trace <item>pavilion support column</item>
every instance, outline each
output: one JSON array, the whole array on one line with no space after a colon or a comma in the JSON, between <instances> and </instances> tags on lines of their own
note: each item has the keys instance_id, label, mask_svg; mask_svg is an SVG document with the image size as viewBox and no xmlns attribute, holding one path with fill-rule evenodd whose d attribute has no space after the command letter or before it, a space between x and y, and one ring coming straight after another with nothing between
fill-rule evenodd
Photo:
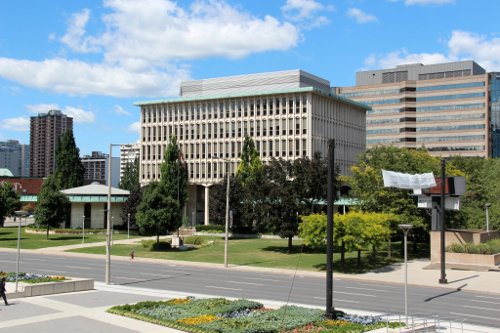
<instances>
[{"instance_id":1,"label":"pavilion support column","mask_svg":"<svg viewBox=\"0 0 500 333\"><path fill-rule=\"evenodd\" d=\"M211 185L205 185L205 195L204 218L204 223L205 225L209 225L209 187Z\"/></svg>"}]
</instances>

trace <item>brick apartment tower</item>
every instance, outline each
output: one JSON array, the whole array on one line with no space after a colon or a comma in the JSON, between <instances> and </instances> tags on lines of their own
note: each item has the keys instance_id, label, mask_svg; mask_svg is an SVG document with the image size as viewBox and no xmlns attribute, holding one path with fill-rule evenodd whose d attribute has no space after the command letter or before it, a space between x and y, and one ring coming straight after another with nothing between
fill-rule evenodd
<instances>
[{"instance_id":1,"label":"brick apartment tower","mask_svg":"<svg viewBox=\"0 0 500 333\"><path fill-rule=\"evenodd\" d=\"M41 113L36 116L31 117L30 122L30 177L46 177L52 174L55 168L55 155L57 140L64 132L73 130L73 118L69 117L58 110L51 110L47 113Z\"/></svg>"}]
</instances>

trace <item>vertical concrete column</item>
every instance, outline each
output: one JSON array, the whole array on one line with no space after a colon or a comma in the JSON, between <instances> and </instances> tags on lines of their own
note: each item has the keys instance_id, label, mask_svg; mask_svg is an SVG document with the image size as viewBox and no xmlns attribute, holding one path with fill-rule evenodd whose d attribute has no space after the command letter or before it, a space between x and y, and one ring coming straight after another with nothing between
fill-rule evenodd
<instances>
[{"instance_id":1,"label":"vertical concrete column","mask_svg":"<svg viewBox=\"0 0 500 333\"><path fill-rule=\"evenodd\" d=\"M204 223L205 225L209 225L209 186L211 186L207 184L206 186L205 184L205 197L204 216Z\"/></svg>"}]
</instances>

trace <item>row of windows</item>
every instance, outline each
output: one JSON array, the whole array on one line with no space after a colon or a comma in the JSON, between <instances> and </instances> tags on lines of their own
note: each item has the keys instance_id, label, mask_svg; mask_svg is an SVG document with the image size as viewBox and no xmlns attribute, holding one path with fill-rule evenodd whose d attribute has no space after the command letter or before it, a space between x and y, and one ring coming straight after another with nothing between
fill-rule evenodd
<instances>
[{"instance_id":1,"label":"row of windows","mask_svg":"<svg viewBox=\"0 0 500 333\"><path fill-rule=\"evenodd\" d=\"M425 86L417 87L415 91L419 92L433 91L440 90L458 89L465 88L482 87L486 86L484 81L482 82L471 82L465 83L451 84L443 85L429 86Z\"/></svg>"},{"instance_id":2,"label":"row of windows","mask_svg":"<svg viewBox=\"0 0 500 333\"><path fill-rule=\"evenodd\" d=\"M485 107L485 103L474 103L472 104L466 104L444 105L435 106L423 107L417 107L416 110L418 112L425 112L440 111L455 110L476 109L484 108Z\"/></svg>"},{"instance_id":3,"label":"row of windows","mask_svg":"<svg viewBox=\"0 0 500 333\"><path fill-rule=\"evenodd\" d=\"M193 124L187 124L179 126L170 125L166 126L142 127L143 137L142 142L167 141L173 134L180 140L189 140L227 138L241 138L247 135L254 137L297 135L307 134L307 118L302 118L277 119L246 121L235 121L223 123Z\"/></svg>"},{"instance_id":4,"label":"row of windows","mask_svg":"<svg viewBox=\"0 0 500 333\"><path fill-rule=\"evenodd\" d=\"M172 103L154 107L142 107L143 123L148 123L180 121L245 117L264 116L271 115L307 113L307 100L306 96L293 96L289 97L264 99L239 99L225 100L210 102L184 103Z\"/></svg>"},{"instance_id":5,"label":"row of windows","mask_svg":"<svg viewBox=\"0 0 500 333\"><path fill-rule=\"evenodd\" d=\"M381 134L392 133L399 133L400 131L400 129L398 128L393 128L389 129L381 129L367 130L367 135Z\"/></svg>"},{"instance_id":6,"label":"row of windows","mask_svg":"<svg viewBox=\"0 0 500 333\"><path fill-rule=\"evenodd\" d=\"M421 117L417 117L417 121L420 122L425 122L442 121L455 120L476 119L482 119L486 118L484 113L479 113L481 114L461 114L451 115L439 116Z\"/></svg>"},{"instance_id":7,"label":"row of windows","mask_svg":"<svg viewBox=\"0 0 500 333\"><path fill-rule=\"evenodd\" d=\"M484 140L486 136L482 135L470 135L466 136L450 136L428 137L419 137L417 138L417 142L435 142L456 141L475 141Z\"/></svg>"},{"instance_id":8,"label":"row of windows","mask_svg":"<svg viewBox=\"0 0 500 333\"><path fill-rule=\"evenodd\" d=\"M387 89L383 90L375 90L359 91L348 93L342 93L341 96L349 98L353 97L372 96L376 96L394 94L398 94L402 92L401 89Z\"/></svg>"},{"instance_id":9,"label":"row of windows","mask_svg":"<svg viewBox=\"0 0 500 333\"><path fill-rule=\"evenodd\" d=\"M469 76L471 75L471 71L470 69L467 69L463 70L457 70L453 71L439 72L420 74L418 75L418 79L421 80L425 80L438 79L447 78L458 77Z\"/></svg>"},{"instance_id":10,"label":"row of windows","mask_svg":"<svg viewBox=\"0 0 500 333\"><path fill-rule=\"evenodd\" d=\"M471 93L461 94L445 95L433 96L417 97L416 100L417 102L430 101L442 100L459 99L473 98L484 97L486 93L483 92L479 93Z\"/></svg>"},{"instance_id":11,"label":"row of windows","mask_svg":"<svg viewBox=\"0 0 500 333\"><path fill-rule=\"evenodd\" d=\"M437 147L427 147L428 152L429 151L483 151L485 150L485 146L441 146Z\"/></svg>"},{"instance_id":12,"label":"row of windows","mask_svg":"<svg viewBox=\"0 0 500 333\"><path fill-rule=\"evenodd\" d=\"M201 159L210 158L216 156L227 158L239 158L242 150L242 141L233 141L231 142L209 142L201 144L195 144L191 143L179 144L179 147L186 159ZM306 153L306 138L298 138L296 139L255 140L255 145L258 152L261 152L261 157L299 156ZM153 160L159 160L163 159L163 155L166 150L166 145L144 145L142 151L142 160L148 161Z\"/></svg>"},{"instance_id":13,"label":"row of windows","mask_svg":"<svg viewBox=\"0 0 500 333\"><path fill-rule=\"evenodd\" d=\"M367 120L367 125L371 125L384 124L392 123L411 122L415 122L417 118L413 117L404 117L402 118L393 118L379 119L375 119Z\"/></svg>"},{"instance_id":14,"label":"row of windows","mask_svg":"<svg viewBox=\"0 0 500 333\"><path fill-rule=\"evenodd\" d=\"M387 144L405 142L414 142L415 140L415 138L389 138L387 139L371 139L367 140L367 144L369 145L382 144Z\"/></svg>"},{"instance_id":15,"label":"row of windows","mask_svg":"<svg viewBox=\"0 0 500 333\"><path fill-rule=\"evenodd\" d=\"M477 124L473 125L463 125L447 126L443 126L423 127L419 127L417 128L417 132L436 131L446 131L467 130L484 129L486 125L482 124Z\"/></svg>"},{"instance_id":16,"label":"row of windows","mask_svg":"<svg viewBox=\"0 0 500 333\"><path fill-rule=\"evenodd\" d=\"M368 109L367 114L371 115L372 114L390 114L408 112L415 112L417 108L413 107L403 107L403 108L383 109L375 109L369 110Z\"/></svg>"}]
</instances>

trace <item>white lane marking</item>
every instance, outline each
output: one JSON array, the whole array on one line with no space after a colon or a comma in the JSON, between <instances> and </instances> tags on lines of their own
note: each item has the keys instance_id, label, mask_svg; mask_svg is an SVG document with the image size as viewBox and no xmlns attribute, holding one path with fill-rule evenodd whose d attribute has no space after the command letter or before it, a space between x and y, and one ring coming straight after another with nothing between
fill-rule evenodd
<instances>
[{"instance_id":1,"label":"white lane marking","mask_svg":"<svg viewBox=\"0 0 500 333\"><path fill-rule=\"evenodd\" d=\"M138 273L141 275L153 276L162 277L172 277L174 276L161 274L149 273Z\"/></svg>"},{"instance_id":2,"label":"white lane marking","mask_svg":"<svg viewBox=\"0 0 500 333\"><path fill-rule=\"evenodd\" d=\"M474 297L481 298L492 299L496 300L500 300L500 298L498 297L482 296L476 296Z\"/></svg>"},{"instance_id":3,"label":"white lane marking","mask_svg":"<svg viewBox=\"0 0 500 333\"><path fill-rule=\"evenodd\" d=\"M500 321L500 319L492 317L482 316L468 314L462 313L450 312L451 315L462 316L472 317L486 319L498 321Z\"/></svg>"},{"instance_id":4,"label":"white lane marking","mask_svg":"<svg viewBox=\"0 0 500 333\"><path fill-rule=\"evenodd\" d=\"M264 284L256 283L247 282L235 281L227 281L227 283L240 284L248 285L259 286L264 286Z\"/></svg>"},{"instance_id":5,"label":"white lane marking","mask_svg":"<svg viewBox=\"0 0 500 333\"><path fill-rule=\"evenodd\" d=\"M66 271L59 271L52 270L48 271L52 274L53 273L60 273L64 274L68 272Z\"/></svg>"},{"instance_id":6,"label":"white lane marking","mask_svg":"<svg viewBox=\"0 0 500 333\"><path fill-rule=\"evenodd\" d=\"M496 309L484 307L475 306L463 305L463 307L477 309L483 310L492 311L500 312L500 309Z\"/></svg>"},{"instance_id":7,"label":"white lane marking","mask_svg":"<svg viewBox=\"0 0 500 333\"><path fill-rule=\"evenodd\" d=\"M366 290L382 292L386 292L386 290L376 289L370 288L354 287L350 287L348 286L344 288L349 289Z\"/></svg>"},{"instance_id":8,"label":"white lane marking","mask_svg":"<svg viewBox=\"0 0 500 333\"><path fill-rule=\"evenodd\" d=\"M0 262L5 263L16 263L16 261L2 260L0 260Z\"/></svg>"},{"instance_id":9,"label":"white lane marking","mask_svg":"<svg viewBox=\"0 0 500 333\"><path fill-rule=\"evenodd\" d=\"M88 270L93 269L89 267L75 266L64 266L67 268L77 269Z\"/></svg>"},{"instance_id":10,"label":"white lane marking","mask_svg":"<svg viewBox=\"0 0 500 333\"><path fill-rule=\"evenodd\" d=\"M286 281L289 282L286 280L273 279L267 278L249 277L245 277L245 279L256 280L268 281L277 282L282 282Z\"/></svg>"},{"instance_id":11,"label":"white lane marking","mask_svg":"<svg viewBox=\"0 0 500 333\"><path fill-rule=\"evenodd\" d=\"M500 302L483 301L480 300L469 300L472 302L480 303L484 303L491 304L500 305Z\"/></svg>"},{"instance_id":12,"label":"white lane marking","mask_svg":"<svg viewBox=\"0 0 500 333\"><path fill-rule=\"evenodd\" d=\"M333 293L345 294L350 295L362 296L369 297L376 297L375 295L361 294L355 293L343 292L337 291L333 291Z\"/></svg>"},{"instance_id":13,"label":"white lane marking","mask_svg":"<svg viewBox=\"0 0 500 333\"><path fill-rule=\"evenodd\" d=\"M27 258L23 258L23 260L28 261L32 261L43 262L48 261L43 259Z\"/></svg>"},{"instance_id":14,"label":"white lane marking","mask_svg":"<svg viewBox=\"0 0 500 333\"><path fill-rule=\"evenodd\" d=\"M391 286L385 285L375 284L363 283L356 283L359 285L369 286L380 287L391 289L400 288L398 287Z\"/></svg>"},{"instance_id":15,"label":"white lane marking","mask_svg":"<svg viewBox=\"0 0 500 333\"><path fill-rule=\"evenodd\" d=\"M228 288L223 287L211 286L205 286L205 288L221 289L226 290L238 291L242 291L242 289Z\"/></svg>"},{"instance_id":16,"label":"white lane marking","mask_svg":"<svg viewBox=\"0 0 500 333\"><path fill-rule=\"evenodd\" d=\"M337 299L333 299L331 300L342 302L354 303L358 304L360 302L349 300ZM326 297L314 297L312 298L317 299L326 300Z\"/></svg>"}]
</instances>

